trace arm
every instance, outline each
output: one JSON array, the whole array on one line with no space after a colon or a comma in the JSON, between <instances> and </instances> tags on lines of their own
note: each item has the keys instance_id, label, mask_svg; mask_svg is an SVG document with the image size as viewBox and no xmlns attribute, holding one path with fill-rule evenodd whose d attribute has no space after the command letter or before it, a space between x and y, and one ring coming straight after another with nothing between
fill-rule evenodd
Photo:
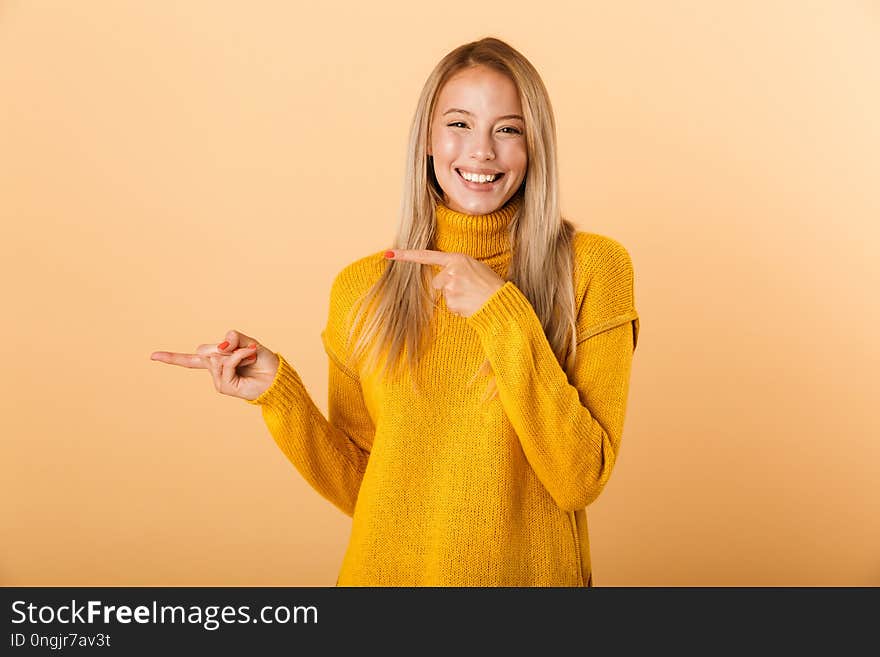
<instances>
[{"instance_id":1,"label":"arm","mask_svg":"<svg viewBox=\"0 0 880 657\"><path fill-rule=\"evenodd\" d=\"M632 297L632 268L627 252L623 251L605 269L594 276L578 317L578 349L571 383L559 363L545 335L539 319L525 295L509 280L467 321L478 333L495 375L500 402L519 438L525 455L535 473L561 509L568 511L584 508L597 498L611 475L621 445L633 352L637 341L639 322Z\"/></svg>"},{"instance_id":2,"label":"arm","mask_svg":"<svg viewBox=\"0 0 880 657\"><path fill-rule=\"evenodd\" d=\"M261 396L249 403L262 406L263 417L275 441L287 457L315 490L347 515L352 516L369 457L375 429L365 404L358 374L346 366L338 354L347 353L343 350L349 326L347 316L354 299L359 292L358 268L348 267L338 274L331 287L327 325L320 335L329 360L328 390L328 418L324 417L309 396L300 378L293 368L277 353L280 364L273 383Z\"/></svg>"},{"instance_id":3,"label":"arm","mask_svg":"<svg viewBox=\"0 0 880 657\"><path fill-rule=\"evenodd\" d=\"M367 465L373 427L364 405L359 382L338 366L332 355L328 351L329 359L328 421L309 396L298 374L278 352L279 366L273 383L263 394L247 403L261 406L264 420L277 445L313 488L347 515L352 515L363 475Z\"/></svg>"}]
</instances>

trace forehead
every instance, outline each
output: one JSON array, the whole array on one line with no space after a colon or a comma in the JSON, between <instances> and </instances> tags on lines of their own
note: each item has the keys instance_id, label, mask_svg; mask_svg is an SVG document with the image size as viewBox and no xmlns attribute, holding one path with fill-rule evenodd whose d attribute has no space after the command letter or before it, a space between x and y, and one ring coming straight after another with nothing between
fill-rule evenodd
<instances>
[{"instance_id":1,"label":"forehead","mask_svg":"<svg viewBox=\"0 0 880 657\"><path fill-rule=\"evenodd\" d=\"M437 108L441 113L454 106L475 113L483 112L501 115L506 114L521 113L521 106L516 85L508 76L496 70L481 66L462 70L453 75L443 86L438 95Z\"/></svg>"}]
</instances>

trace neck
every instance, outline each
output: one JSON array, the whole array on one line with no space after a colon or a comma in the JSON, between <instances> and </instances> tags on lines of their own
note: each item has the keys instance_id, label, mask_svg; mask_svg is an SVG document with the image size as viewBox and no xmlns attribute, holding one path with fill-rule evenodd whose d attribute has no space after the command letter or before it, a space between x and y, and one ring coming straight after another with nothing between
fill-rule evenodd
<instances>
[{"instance_id":1,"label":"neck","mask_svg":"<svg viewBox=\"0 0 880 657\"><path fill-rule=\"evenodd\" d=\"M442 251L463 253L479 260L484 260L510 254L509 226L521 205L521 195L517 194L502 207L491 213L480 215L472 215L458 212L443 204L438 204L435 211L436 223L435 248Z\"/></svg>"}]
</instances>

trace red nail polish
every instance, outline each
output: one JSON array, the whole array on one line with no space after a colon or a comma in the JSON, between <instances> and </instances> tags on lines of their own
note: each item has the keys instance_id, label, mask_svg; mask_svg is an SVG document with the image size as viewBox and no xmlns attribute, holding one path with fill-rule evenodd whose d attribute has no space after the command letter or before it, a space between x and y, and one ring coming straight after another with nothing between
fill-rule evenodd
<instances>
[{"instance_id":1,"label":"red nail polish","mask_svg":"<svg viewBox=\"0 0 880 657\"><path fill-rule=\"evenodd\" d=\"M256 343L252 343L247 346L248 349L254 348L255 350L256 346Z\"/></svg>"},{"instance_id":2,"label":"red nail polish","mask_svg":"<svg viewBox=\"0 0 880 657\"><path fill-rule=\"evenodd\" d=\"M394 256L394 252L390 250L389 250L385 252L384 257L387 258L393 258Z\"/></svg>"},{"instance_id":3,"label":"red nail polish","mask_svg":"<svg viewBox=\"0 0 880 657\"><path fill-rule=\"evenodd\" d=\"M217 345L219 350L224 350L229 346L229 342L227 341L225 341Z\"/></svg>"}]
</instances>

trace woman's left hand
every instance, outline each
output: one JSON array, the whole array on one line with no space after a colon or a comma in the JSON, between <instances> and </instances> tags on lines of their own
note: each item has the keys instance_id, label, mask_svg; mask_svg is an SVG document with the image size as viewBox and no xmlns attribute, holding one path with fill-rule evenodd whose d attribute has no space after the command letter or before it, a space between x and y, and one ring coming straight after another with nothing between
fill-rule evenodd
<instances>
[{"instance_id":1,"label":"woman's left hand","mask_svg":"<svg viewBox=\"0 0 880 657\"><path fill-rule=\"evenodd\" d=\"M432 288L442 290L449 311L466 318L474 313L499 289L504 285L505 281L485 264L463 253L428 250L412 250L396 249L385 253L386 257L394 260L407 261L439 266L441 270L432 280Z\"/></svg>"}]
</instances>

